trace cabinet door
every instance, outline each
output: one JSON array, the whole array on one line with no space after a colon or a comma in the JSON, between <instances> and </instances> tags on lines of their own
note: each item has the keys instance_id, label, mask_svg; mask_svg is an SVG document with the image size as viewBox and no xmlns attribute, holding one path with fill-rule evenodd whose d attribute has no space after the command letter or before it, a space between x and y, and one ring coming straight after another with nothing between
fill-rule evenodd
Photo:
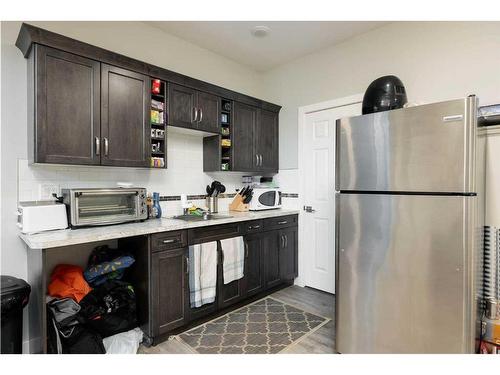
<instances>
[{"instance_id":1,"label":"cabinet door","mask_svg":"<svg viewBox=\"0 0 500 375\"><path fill-rule=\"evenodd\" d=\"M153 331L155 336L160 335L181 326L185 323L185 311L188 281L187 276L188 267L187 258L187 251L184 247L180 249L168 250L152 254L152 276L153 320Z\"/></svg>"},{"instance_id":2,"label":"cabinet door","mask_svg":"<svg viewBox=\"0 0 500 375\"><path fill-rule=\"evenodd\" d=\"M261 110L259 118L257 122L255 137L256 151L259 157L259 164L258 168L260 171L273 172L277 172L279 167L279 161L278 130L278 113L265 110Z\"/></svg>"},{"instance_id":3,"label":"cabinet door","mask_svg":"<svg viewBox=\"0 0 500 375\"><path fill-rule=\"evenodd\" d=\"M277 231L271 231L273 232L268 232L263 235L264 254L265 264L265 282L266 288L270 288L276 285L280 284L281 280L280 275L280 253L281 241L279 241L279 235Z\"/></svg>"},{"instance_id":4,"label":"cabinet door","mask_svg":"<svg viewBox=\"0 0 500 375\"><path fill-rule=\"evenodd\" d=\"M218 269L218 292L219 296L218 303L219 308L224 308L229 306L239 301L245 297L245 290L246 276L238 280L235 280L227 284L224 284L223 269L223 254L219 244L218 250L220 255L220 265Z\"/></svg>"},{"instance_id":5,"label":"cabinet door","mask_svg":"<svg viewBox=\"0 0 500 375\"><path fill-rule=\"evenodd\" d=\"M246 248L245 251L245 295L248 297L258 293L262 291L265 285L264 253L263 240L264 236L260 233L246 236L245 243Z\"/></svg>"},{"instance_id":6,"label":"cabinet door","mask_svg":"<svg viewBox=\"0 0 500 375\"><path fill-rule=\"evenodd\" d=\"M43 46L36 45L35 97L36 105L33 161L37 163L49 163L95 165L100 163L100 157L95 146L100 137L100 66L99 62Z\"/></svg>"},{"instance_id":7,"label":"cabinet door","mask_svg":"<svg viewBox=\"0 0 500 375\"><path fill-rule=\"evenodd\" d=\"M196 106L198 109L197 129L209 132L216 133L220 133L219 127L220 105L220 98L215 95L203 92L198 92L197 97L197 104Z\"/></svg>"},{"instance_id":8,"label":"cabinet door","mask_svg":"<svg viewBox=\"0 0 500 375\"><path fill-rule=\"evenodd\" d=\"M168 95L167 102L168 106L167 121L168 125L179 127L196 129L195 116L196 98L197 90L174 84L168 84Z\"/></svg>"},{"instance_id":9,"label":"cabinet door","mask_svg":"<svg viewBox=\"0 0 500 375\"><path fill-rule=\"evenodd\" d=\"M280 250L279 254L280 272L280 277L283 281L288 280L293 280L298 274L298 231L297 227L291 227L279 231Z\"/></svg>"},{"instance_id":10,"label":"cabinet door","mask_svg":"<svg viewBox=\"0 0 500 375\"><path fill-rule=\"evenodd\" d=\"M149 121L150 115L149 111L150 101L148 93L150 77L106 64L102 64L101 69L102 89L101 108L101 164L105 165L137 167L149 167L149 148L150 140Z\"/></svg>"},{"instance_id":11,"label":"cabinet door","mask_svg":"<svg viewBox=\"0 0 500 375\"><path fill-rule=\"evenodd\" d=\"M254 147L254 134L257 120L258 110L257 108L242 103L234 102L233 129L232 147L233 149L233 171L253 171L258 169L257 166L258 162L256 153Z\"/></svg>"}]
</instances>

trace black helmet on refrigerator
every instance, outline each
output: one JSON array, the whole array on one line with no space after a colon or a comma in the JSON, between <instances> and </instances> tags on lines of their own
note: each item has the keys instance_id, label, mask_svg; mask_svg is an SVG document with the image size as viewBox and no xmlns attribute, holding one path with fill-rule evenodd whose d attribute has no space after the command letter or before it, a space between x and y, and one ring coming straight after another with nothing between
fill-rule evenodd
<instances>
[{"instance_id":1,"label":"black helmet on refrigerator","mask_svg":"<svg viewBox=\"0 0 500 375\"><path fill-rule=\"evenodd\" d=\"M373 81L368 87L363 97L362 114L367 114L401 108L407 103L407 98L405 88L401 80L397 77L392 75L387 75L379 78Z\"/></svg>"}]
</instances>

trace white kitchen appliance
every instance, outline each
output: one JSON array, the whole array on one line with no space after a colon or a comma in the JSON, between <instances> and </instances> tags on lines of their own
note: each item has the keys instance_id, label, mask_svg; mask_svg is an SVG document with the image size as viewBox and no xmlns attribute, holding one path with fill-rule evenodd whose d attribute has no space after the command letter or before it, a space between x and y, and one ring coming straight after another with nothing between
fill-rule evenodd
<instances>
[{"instance_id":1,"label":"white kitchen appliance","mask_svg":"<svg viewBox=\"0 0 500 375\"><path fill-rule=\"evenodd\" d=\"M249 211L255 211L273 209L281 208L282 203L281 196L282 194L280 190L276 188L259 187L255 187L253 190L253 195L251 200L249 204Z\"/></svg>"},{"instance_id":2,"label":"white kitchen appliance","mask_svg":"<svg viewBox=\"0 0 500 375\"><path fill-rule=\"evenodd\" d=\"M17 225L21 230L21 232L26 234L59 229L64 229L68 227L67 215L65 205L55 201L27 201L23 202L19 202L17 211L18 219Z\"/></svg>"}]
</instances>

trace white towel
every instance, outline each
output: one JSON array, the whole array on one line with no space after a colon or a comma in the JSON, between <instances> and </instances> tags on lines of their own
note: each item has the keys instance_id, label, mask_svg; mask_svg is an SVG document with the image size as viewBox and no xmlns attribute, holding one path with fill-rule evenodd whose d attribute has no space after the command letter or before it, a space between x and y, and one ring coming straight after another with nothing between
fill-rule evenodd
<instances>
[{"instance_id":1,"label":"white towel","mask_svg":"<svg viewBox=\"0 0 500 375\"><path fill-rule=\"evenodd\" d=\"M189 246L189 272L190 301L191 307L199 307L205 304L214 302L216 294L217 270L217 242L214 241L197 245Z\"/></svg>"},{"instance_id":2,"label":"white towel","mask_svg":"<svg viewBox=\"0 0 500 375\"><path fill-rule=\"evenodd\" d=\"M221 240L221 247L223 254L223 270L224 284L227 284L235 280L241 279L244 275L244 240L242 236L228 239Z\"/></svg>"}]
</instances>

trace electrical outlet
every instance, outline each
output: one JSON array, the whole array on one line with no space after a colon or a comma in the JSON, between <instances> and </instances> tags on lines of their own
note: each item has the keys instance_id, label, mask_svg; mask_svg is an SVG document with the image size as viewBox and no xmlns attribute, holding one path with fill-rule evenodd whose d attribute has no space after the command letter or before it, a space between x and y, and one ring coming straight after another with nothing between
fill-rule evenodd
<instances>
[{"instance_id":1,"label":"electrical outlet","mask_svg":"<svg viewBox=\"0 0 500 375\"><path fill-rule=\"evenodd\" d=\"M53 195L51 194L57 194L59 197L60 193L60 186L56 184L45 183L39 185L39 199L42 200L50 200L54 199Z\"/></svg>"}]
</instances>

